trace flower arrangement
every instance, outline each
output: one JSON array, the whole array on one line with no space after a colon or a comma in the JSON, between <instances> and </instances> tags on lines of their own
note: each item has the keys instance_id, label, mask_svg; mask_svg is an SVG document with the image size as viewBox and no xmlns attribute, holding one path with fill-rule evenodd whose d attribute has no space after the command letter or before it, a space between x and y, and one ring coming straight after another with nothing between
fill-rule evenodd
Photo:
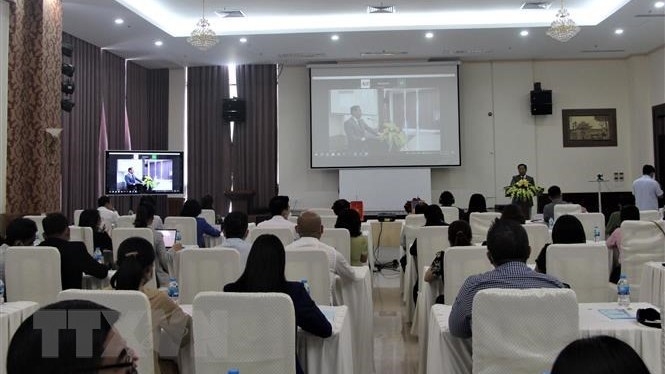
<instances>
[{"instance_id":1,"label":"flower arrangement","mask_svg":"<svg viewBox=\"0 0 665 374\"><path fill-rule=\"evenodd\" d=\"M379 134L379 138L388 145L388 151L398 151L405 145L407 141L406 135L395 123L387 122L382 124L382 129Z\"/></svg>"},{"instance_id":2,"label":"flower arrangement","mask_svg":"<svg viewBox=\"0 0 665 374\"><path fill-rule=\"evenodd\" d=\"M542 193L544 189L534 184L532 185L527 179L523 179L510 186L504 187L505 192L506 196L510 197L515 200L524 201L530 201L536 196Z\"/></svg>"},{"instance_id":3,"label":"flower arrangement","mask_svg":"<svg viewBox=\"0 0 665 374\"><path fill-rule=\"evenodd\" d=\"M158 183L159 182L154 181L150 176L146 175L144 175L143 180L146 190L150 190L149 191L154 189Z\"/></svg>"}]
</instances>

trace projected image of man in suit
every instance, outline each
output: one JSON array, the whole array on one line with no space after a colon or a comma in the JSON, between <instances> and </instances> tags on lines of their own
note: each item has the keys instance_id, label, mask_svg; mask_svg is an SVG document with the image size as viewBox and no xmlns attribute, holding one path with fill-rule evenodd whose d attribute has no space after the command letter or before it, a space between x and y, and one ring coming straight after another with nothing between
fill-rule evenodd
<instances>
[{"instance_id":1,"label":"projected image of man in suit","mask_svg":"<svg viewBox=\"0 0 665 374\"><path fill-rule=\"evenodd\" d=\"M349 151L364 151L371 150L379 142L379 135L378 131L370 127L362 118L362 111L359 105L355 105L350 108L351 117L344 122L344 129L347 139Z\"/></svg>"}]
</instances>

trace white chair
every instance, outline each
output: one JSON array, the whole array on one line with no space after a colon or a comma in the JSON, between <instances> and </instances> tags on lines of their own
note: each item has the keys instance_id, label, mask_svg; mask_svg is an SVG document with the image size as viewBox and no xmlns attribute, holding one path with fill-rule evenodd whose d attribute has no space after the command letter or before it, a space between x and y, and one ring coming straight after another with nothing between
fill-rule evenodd
<instances>
[{"instance_id":1,"label":"white chair","mask_svg":"<svg viewBox=\"0 0 665 374\"><path fill-rule=\"evenodd\" d=\"M295 373L295 333L296 329L294 308L289 295L278 293L230 293L202 292L194 299L193 310L193 328L196 374L212 374L225 373L231 368L237 368L242 373L268 374L277 373Z\"/></svg>"},{"instance_id":2,"label":"white chair","mask_svg":"<svg viewBox=\"0 0 665 374\"><path fill-rule=\"evenodd\" d=\"M534 263L537 257L544 245L551 241L547 225L536 223L534 224L524 224L522 225L525 230L527 234L530 247L531 251L527 263Z\"/></svg>"},{"instance_id":3,"label":"white chair","mask_svg":"<svg viewBox=\"0 0 665 374\"><path fill-rule=\"evenodd\" d=\"M208 224L213 225L217 224L216 223L216 214L214 210L210 209L202 209L202 213L198 216L204 218Z\"/></svg>"},{"instance_id":4,"label":"white chair","mask_svg":"<svg viewBox=\"0 0 665 374\"><path fill-rule=\"evenodd\" d=\"M230 248L217 248L213 249L190 249L181 251L179 255L179 274L177 275L179 283L179 302L182 304L191 304L198 293L204 291L222 291L224 286L228 283L236 281L240 275L240 256L237 250Z\"/></svg>"},{"instance_id":5,"label":"white chair","mask_svg":"<svg viewBox=\"0 0 665 374\"><path fill-rule=\"evenodd\" d=\"M122 215L117 218L115 229L116 228L132 228L134 227L135 215Z\"/></svg>"},{"instance_id":6,"label":"white chair","mask_svg":"<svg viewBox=\"0 0 665 374\"><path fill-rule=\"evenodd\" d=\"M55 302L58 294L62 289L60 255L59 251L53 247L46 247L17 246L9 248L5 254L5 280L7 292L7 301L33 301L43 306Z\"/></svg>"},{"instance_id":7,"label":"white chair","mask_svg":"<svg viewBox=\"0 0 665 374\"><path fill-rule=\"evenodd\" d=\"M658 210L646 210L638 212L640 213L640 220L643 221L655 221L660 220L660 215Z\"/></svg>"},{"instance_id":8,"label":"white chair","mask_svg":"<svg viewBox=\"0 0 665 374\"><path fill-rule=\"evenodd\" d=\"M493 374L497 373L524 374L542 373L549 370L561 350L567 345L579 337L579 311L574 291L567 289L487 289L478 292L474 298L472 312L473 374Z\"/></svg>"},{"instance_id":9,"label":"white chair","mask_svg":"<svg viewBox=\"0 0 665 374\"><path fill-rule=\"evenodd\" d=\"M481 243L485 241L487 237L487 233L490 227L493 223L495 219L500 217L502 215L497 212L486 212L482 213L478 212L474 212L470 214L469 223L471 228L473 240L474 243Z\"/></svg>"},{"instance_id":10,"label":"white chair","mask_svg":"<svg viewBox=\"0 0 665 374\"><path fill-rule=\"evenodd\" d=\"M58 296L58 301L69 300L88 300L115 310L120 313L120 317L114 326L139 358L137 362L137 373L153 374L155 370L153 356L155 338L153 335L152 314L148 298L142 292L121 290L72 290L61 291Z\"/></svg>"},{"instance_id":11,"label":"white chair","mask_svg":"<svg viewBox=\"0 0 665 374\"><path fill-rule=\"evenodd\" d=\"M658 222L638 221L625 221L620 225L622 237L621 246L623 253L621 260L621 272L626 275L631 287L631 297L639 301L639 291L643 267L646 262L652 261L661 262L665 261L665 236L661 230L663 227L663 221ZM610 287L616 289L616 285L610 284Z\"/></svg>"},{"instance_id":12,"label":"white chair","mask_svg":"<svg viewBox=\"0 0 665 374\"><path fill-rule=\"evenodd\" d=\"M560 216L565 214L576 213L580 213L582 212L581 205L577 204L555 204L553 212L553 216L555 221Z\"/></svg>"},{"instance_id":13,"label":"white chair","mask_svg":"<svg viewBox=\"0 0 665 374\"><path fill-rule=\"evenodd\" d=\"M445 222L450 223L460 219L459 215L460 211L457 207L447 206L445 207L441 207L441 209L444 215L444 218Z\"/></svg>"},{"instance_id":14,"label":"white chair","mask_svg":"<svg viewBox=\"0 0 665 374\"><path fill-rule=\"evenodd\" d=\"M31 220L35 222L37 226L37 236L43 239L43 235L44 231L42 221L47 216L43 215L25 215L27 216L23 216L23 218Z\"/></svg>"},{"instance_id":15,"label":"white chair","mask_svg":"<svg viewBox=\"0 0 665 374\"><path fill-rule=\"evenodd\" d=\"M111 238L112 236L113 254L113 258L114 264L117 260L117 254L119 245L126 239L132 237L139 237L143 238L147 240L154 246L154 234L151 228L135 228L117 227L112 231Z\"/></svg>"},{"instance_id":16,"label":"white chair","mask_svg":"<svg viewBox=\"0 0 665 374\"><path fill-rule=\"evenodd\" d=\"M335 216L335 215L334 211L330 208L310 208L305 210L311 212L318 214L320 216Z\"/></svg>"},{"instance_id":17,"label":"white chair","mask_svg":"<svg viewBox=\"0 0 665 374\"><path fill-rule=\"evenodd\" d=\"M277 236L285 247L290 244L294 241L294 236L292 231L288 228L261 228L257 227L250 231L249 236L249 241L254 242L259 235L267 234L271 234Z\"/></svg>"},{"instance_id":18,"label":"white chair","mask_svg":"<svg viewBox=\"0 0 665 374\"><path fill-rule=\"evenodd\" d=\"M73 226L69 226L70 230L70 241L78 241L84 243L89 254L93 256L94 248L94 238L92 228L88 227Z\"/></svg>"},{"instance_id":19,"label":"white chair","mask_svg":"<svg viewBox=\"0 0 665 374\"><path fill-rule=\"evenodd\" d=\"M605 240L605 218L603 213L570 213L569 214L578 218L582 224L585 232L585 236L587 240L594 240L594 228L598 227L600 231L600 240Z\"/></svg>"},{"instance_id":20,"label":"white chair","mask_svg":"<svg viewBox=\"0 0 665 374\"><path fill-rule=\"evenodd\" d=\"M289 221L293 223L297 224L298 216L293 215L289 215L288 220Z\"/></svg>"},{"instance_id":21,"label":"white chair","mask_svg":"<svg viewBox=\"0 0 665 374\"><path fill-rule=\"evenodd\" d=\"M164 224L165 228L174 229L178 230L181 234L181 241L183 245L198 245L197 236L197 223L195 218L191 217L166 217Z\"/></svg>"},{"instance_id":22,"label":"white chair","mask_svg":"<svg viewBox=\"0 0 665 374\"><path fill-rule=\"evenodd\" d=\"M419 275L418 279L422 279L422 273L425 266L429 266L432 262L435 256L436 252L445 250L449 247L448 234L448 226L427 226L427 227L419 227L416 233L417 245L417 271ZM422 282L419 282L418 290L422 290Z\"/></svg>"},{"instance_id":23,"label":"white chair","mask_svg":"<svg viewBox=\"0 0 665 374\"><path fill-rule=\"evenodd\" d=\"M348 229L338 228L324 228L320 241L336 249L339 253L343 255L346 260L350 263L351 262L350 253L350 235Z\"/></svg>"},{"instance_id":24,"label":"white chair","mask_svg":"<svg viewBox=\"0 0 665 374\"><path fill-rule=\"evenodd\" d=\"M424 226L426 222L426 218L425 218L424 214L408 214L405 218L405 226L420 227Z\"/></svg>"},{"instance_id":25,"label":"white chair","mask_svg":"<svg viewBox=\"0 0 665 374\"><path fill-rule=\"evenodd\" d=\"M79 222L80 216L83 211L82 209L76 209L78 210L74 210L74 225L78 226L79 224Z\"/></svg>"},{"instance_id":26,"label":"white chair","mask_svg":"<svg viewBox=\"0 0 665 374\"><path fill-rule=\"evenodd\" d=\"M331 215L333 216L320 216L323 228L334 228L337 220L337 216Z\"/></svg>"},{"instance_id":27,"label":"white chair","mask_svg":"<svg viewBox=\"0 0 665 374\"><path fill-rule=\"evenodd\" d=\"M576 293L578 302L608 302L610 296L608 292L607 283L609 278L608 259L608 251L606 246L602 244L552 244L548 247L546 257L547 273L568 284Z\"/></svg>"},{"instance_id":28,"label":"white chair","mask_svg":"<svg viewBox=\"0 0 665 374\"><path fill-rule=\"evenodd\" d=\"M324 250L313 248L301 247L297 249L286 250L286 264L285 275L287 280L300 282L301 280L306 279L310 286L310 296L318 305L331 305L332 297L331 280L329 268L328 256Z\"/></svg>"},{"instance_id":29,"label":"white chair","mask_svg":"<svg viewBox=\"0 0 665 374\"><path fill-rule=\"evenodd\" d=\"M469 276L486 272L492 270L493 266L489 261L487 257L487 247L483 246L463 246L461 247L450 247L445 251L443 272L444 280L444 301L446 305L452 305L462 285Z\"/></svg>"}]
</instances>

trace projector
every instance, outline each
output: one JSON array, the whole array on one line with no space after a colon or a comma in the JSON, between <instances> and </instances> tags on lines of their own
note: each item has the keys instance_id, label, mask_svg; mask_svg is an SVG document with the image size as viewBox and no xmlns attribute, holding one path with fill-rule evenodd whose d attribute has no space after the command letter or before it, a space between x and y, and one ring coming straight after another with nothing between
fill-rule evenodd
<instances>
[{"instance_id":1,"label":"projector","mask_svg":"<svg viewBox=\"0 0 665 374\"><path fill-rule=\"evenodd\" d=\"M391 222L395 221L396 217L396 215L395 214L387 213L379 213L377 216L378 221L381 222Z\"/></svg>"}]
</instances>

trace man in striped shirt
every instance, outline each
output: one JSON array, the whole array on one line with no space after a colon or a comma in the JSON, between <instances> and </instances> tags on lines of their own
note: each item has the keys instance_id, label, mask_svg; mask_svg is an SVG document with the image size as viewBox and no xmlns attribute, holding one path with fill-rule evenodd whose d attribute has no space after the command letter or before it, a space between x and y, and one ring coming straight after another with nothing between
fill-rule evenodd
<instances>
[{"instance_id":1,"label":"man in striped shirt","mask_svg":"<svg viewBox=\"0 0 665 374\"><path fill-rule=\"evenodd\" d=\"M488 259L495 266L494 270L481 274L470 276L462 286L453 305L449 319L450 332L455 336L463 338L470 338L472 334L471 324L473 297L481 290L493 288L516 289L545 288L564 288L563 283L551 276L533 271L526 264L530 251L527 234L523 227L517 222L510 220L497 220L489 230L487 235Z\"/></svg>"}]
</instances>

